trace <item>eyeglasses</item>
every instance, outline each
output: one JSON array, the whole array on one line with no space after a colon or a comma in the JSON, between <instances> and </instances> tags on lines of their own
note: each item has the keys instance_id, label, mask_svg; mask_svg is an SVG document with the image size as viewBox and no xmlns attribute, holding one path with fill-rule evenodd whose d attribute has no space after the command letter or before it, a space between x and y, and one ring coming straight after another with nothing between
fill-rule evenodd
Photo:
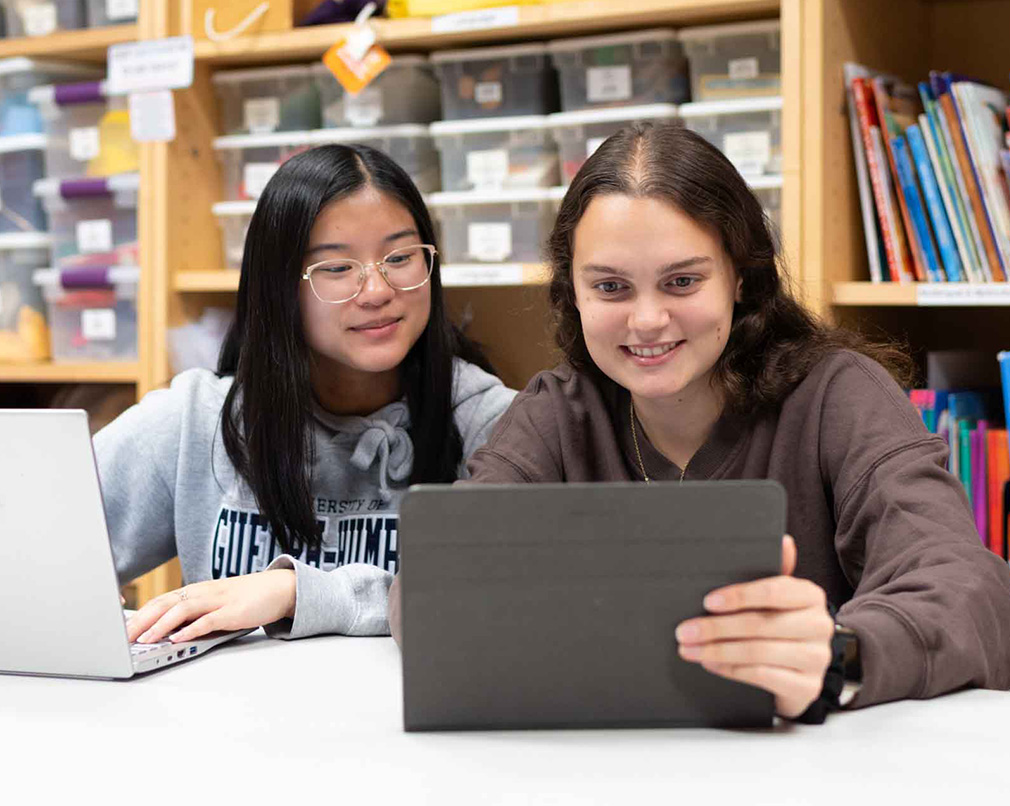
<instances>
[{"instance_id":1,"label":"eyeglasses","mask_svg":"<svg viewBox=\"0 0 1010 806\"><path fill-rule=\"evenodd\" d=\"M312 291L321 302L335 304L347 302L358 296L364 286L368 269L374 266L389 286L395 290L408 291L422 287L429 281L437 251L434 246L425 244L403 247L392 251L381 260L375 263L364 264L357 260L344 258L319 262L307 267L301 279L309 281Z\"/></svg>"}]
</instances>

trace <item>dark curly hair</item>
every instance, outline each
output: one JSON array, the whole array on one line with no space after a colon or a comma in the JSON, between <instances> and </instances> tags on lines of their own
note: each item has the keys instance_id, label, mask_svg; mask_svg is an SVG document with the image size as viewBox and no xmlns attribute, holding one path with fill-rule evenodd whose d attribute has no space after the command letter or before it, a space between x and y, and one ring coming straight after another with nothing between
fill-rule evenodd
<instances>
[{"instance_id":1,"label":"dark curly hair","mask_svg":"<svg viewBox=\"0 0 1010 806\"><path fill-rule=\"evenodd\" d=\"M564 198L546 249L552 273L549 294L555 321L557 342L572 367L600 375L587 349L576 304L572 268L574 230L594 197L609 194L661 199L672 204L696 221L714 230L743 281L739 303L735 304L728 344L714 366L713 381L723 388L727 414L754 416L775 408L826 354L842 349L856 350L884 365L901 385L909 385L913 375L912 361L898 345L870 343L858 334L826 325L794 298L783 275L771 229L760 202L730 161L707 141L678 122L642 123L628 126L605 141L578 172Z\"/></svg>"}]
</instances>

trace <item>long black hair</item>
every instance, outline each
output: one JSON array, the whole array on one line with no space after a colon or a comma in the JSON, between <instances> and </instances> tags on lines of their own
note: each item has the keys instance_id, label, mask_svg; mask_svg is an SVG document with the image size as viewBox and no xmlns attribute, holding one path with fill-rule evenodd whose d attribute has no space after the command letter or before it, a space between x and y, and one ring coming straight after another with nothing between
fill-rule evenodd
<instances>
[{"instance_id":1,"label":"long black hair","mask_svg":"<svg viewBox=\"0 0 1010 806\"><path fill-rule=\"evenodd\" d=\"M313 394L310 378L311 352L304 337L299 301L299 288L303 259L315 220L324 206L370 186L401 204L411 213L423 243L436 244L433 224L422 197L406 172L381 151L362 145L326 145L306 151L286 161L266 185L250 221L244 249L235 316L219 357L218 374L235 376L222 410L222 436L230 460L252 491L274 537L286 552L298 552L302 545L319 546L320 537L312 506L311 471L314 455L311 418ZM453 481L462 457L462 439L452 417L453 358L457 356L490 370L479 349L450 324L443 297L437 256L431 277L431 306L428 324L398 369L410 414L409 433L415 447L411 483Z\"/></svg>"}]
</instances>

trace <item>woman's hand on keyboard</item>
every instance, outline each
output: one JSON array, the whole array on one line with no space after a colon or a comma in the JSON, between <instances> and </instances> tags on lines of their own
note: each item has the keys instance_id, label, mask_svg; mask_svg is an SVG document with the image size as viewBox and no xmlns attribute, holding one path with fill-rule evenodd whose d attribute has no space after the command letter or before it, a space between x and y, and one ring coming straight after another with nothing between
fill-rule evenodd
<instances>
[{"instance_id":1,"label":"woman's hand on keyboard","mask_svg":"<svg viewBox=\"0 0 1010 806\"><path fill-rule=\"evenodd\" d=\"M127 623L128 637L131 642L152 643L168 638L175 642L191 640L218 630L234 630L258 627L285 618L293 618L296 598L295 573L288 569L276 569L236 577L194 583L154 598L144 605Z\"/></svg>"}]
</instances>

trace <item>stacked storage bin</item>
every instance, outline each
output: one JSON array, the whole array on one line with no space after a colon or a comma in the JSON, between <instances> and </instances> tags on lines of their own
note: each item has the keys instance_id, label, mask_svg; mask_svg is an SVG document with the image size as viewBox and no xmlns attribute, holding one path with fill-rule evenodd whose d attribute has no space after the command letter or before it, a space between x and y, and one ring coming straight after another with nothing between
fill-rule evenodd
<instances>
[{"instance_id":1,"label":"stacked storage bin","mask_svg":"<svg viewBox=\"0 0 1010 806\"><path fill-rule=\"evenodd\" d=\"M129 120L124 98L108 95L102 81L75 84L37 87L28 96L39 107L47 129L46 177L34 183L33 194L41 200L48 216L54 268L35 272L33 280L42 290L48 306L53 360L135 360L137 356L136 301L138 278L137 210L139 150L131 138Z\"/></svg>"},{"instance_id":2,"label":"stacked storage bin","mask_svg":"<svg viewBox=\"0 0 1010 806\"><path fill-rule=\"evenodd\" d=\"M49 356L49 337L41 294L32 282L32 271L49 264L50 239L47 233L47 223L42 204L33 194L33 185L45 174L45 155L48 142L38 110L27 98L33 86L49 81L94 75L95 69L66 63L20 58L0 60L0 362L43 360Z\"/></svg>"},{"instance_id":3,"label":"stacked storage bin","mask_svg":"<svg viewBox=\"0 0 1010 806\"><path fill-rule=\"evenodd\" d=\"M426 124L439 115L438 85L425 58L418 56L395 57L387 69L357 96L347 95L329 70L322 65L221 72L213 79L222 107L222 129L228 133L213 142L222 166L223 200L212 208L219 221L227 268L240 268L247 227L258 198L269 179L285 160L310 148L329 143L360 143L382 150L403 167L423 193L439 189L438 157Z\"/></svg>"},{"instance_id":4,"label":"stacked storage bin","mask_svg":"<svg viewBox=\"0 0 1010 806\"><path fill-rule=\"evenodd\" d=\"M86 7L85 0L0 0L6 23L6 36L11 37L25 37L44 36L60 31L80 29L87 27Z\"/></svg>"},{"instance_id":5,"label":"stacked storage bin","mask_svg":"<svg viewBox=\"0 0 1010 806\"><path fill-rule=\"evenodd\" d=\"M118 25L136 22L139 10L139 0L87 0L87 19L90 27L100 27L110 25Z\"/></svg>"}]
</instances>

